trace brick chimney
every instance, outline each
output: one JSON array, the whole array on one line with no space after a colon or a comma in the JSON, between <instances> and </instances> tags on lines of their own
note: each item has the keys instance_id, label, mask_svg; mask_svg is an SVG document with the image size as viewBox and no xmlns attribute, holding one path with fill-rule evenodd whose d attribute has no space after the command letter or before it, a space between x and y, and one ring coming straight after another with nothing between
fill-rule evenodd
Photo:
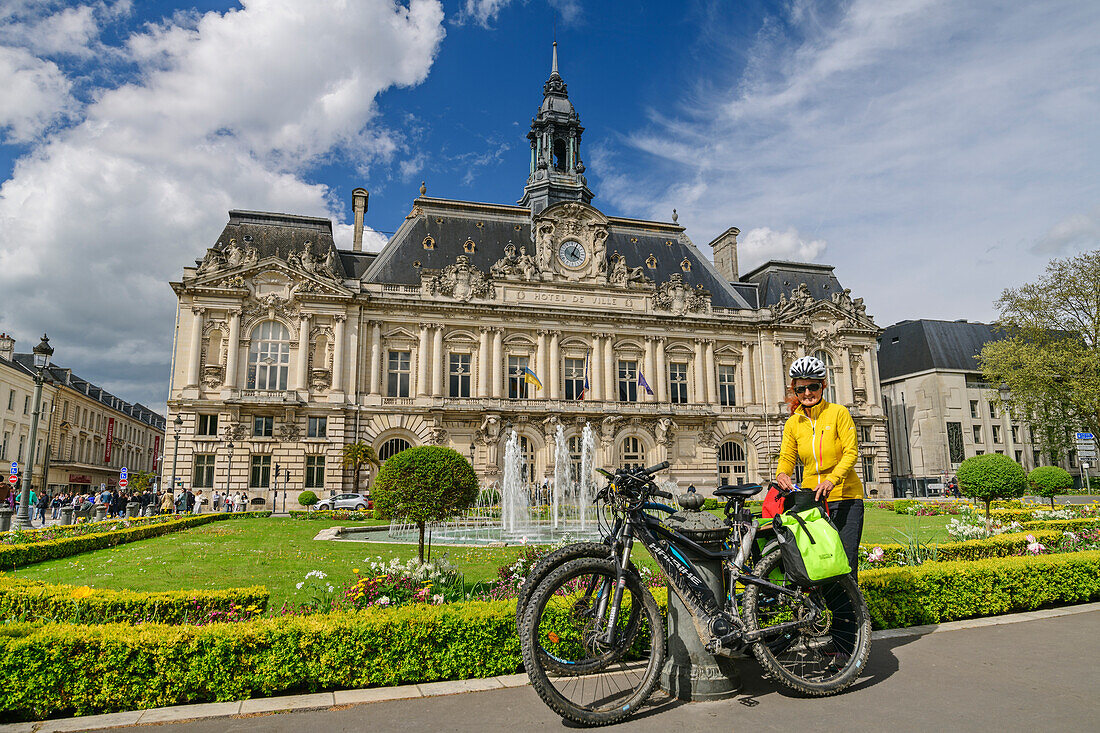
<instances>
[{"instance_id":1,"label":"brick chimney","mask_svg":"<svg viewBox=\"0 0 1100 733\"><path fill-rule=\"evenodd\" d=\"M731 283L739 280L737 250L737 237L741 231L735 227L730 227L710 243L713 250L713 259L715 267L721 276Z\"/></svg>"},{"instance_id":2,"label":"brick chimney","mask_svg":"<svg viewBox=\"0 0 1100 733\"><path fill-rule=\"evenodd\" d=\"M367 209L368 204L369 192L363 188L355 188L352 193L354 217L354 228L353 251L359 252L362 251L362 241L364 221L364 215Z\"/></svg>"},{"instance_id":3,"label":"brick chimney","mask_svg":"<svg viewBox=\"0 0 1100 733\"><path fill-rule=\"evenodd\" d=\"M10 361L13 360L15 345L15 339L7 334L5 333L0 333L0 358Z\"/></svg>"}]
</instances>

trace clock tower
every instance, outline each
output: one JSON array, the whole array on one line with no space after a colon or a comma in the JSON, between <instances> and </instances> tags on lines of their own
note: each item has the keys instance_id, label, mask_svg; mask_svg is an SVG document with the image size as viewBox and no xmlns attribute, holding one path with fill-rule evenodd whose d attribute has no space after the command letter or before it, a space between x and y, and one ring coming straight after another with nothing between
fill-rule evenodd
<instances>
[{"instance_id":1,"label":"clock tower","mask_svg":"<svg viewBox=\"0 0 1100 733\"><path fill-rule=\"evenodd\" d=\"M545 209L559 202L574 201L589 204L593 197L584 175L585 167L580 157L580 144L583 131L578 115L568 97L566 85L558 71L557 43L553 43L552 73L544 86L544 98L527 136L530 143L530 171L520 205L529 206L533 216L537 216Z\"/></svg>"}]
</instances>

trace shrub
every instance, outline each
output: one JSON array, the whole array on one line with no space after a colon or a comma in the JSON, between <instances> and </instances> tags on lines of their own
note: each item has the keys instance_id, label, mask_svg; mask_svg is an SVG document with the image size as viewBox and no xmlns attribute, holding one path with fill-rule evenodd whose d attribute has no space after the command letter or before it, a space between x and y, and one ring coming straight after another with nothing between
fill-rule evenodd
<instances>
[{"instance_id":1,"label":"shrub","mask_svg":"<svg viewBox=\"0 0 1100 733\"><path fill-rule=\"evenodd\" d=\"M301 506L311 507L317 504L319 500L317 496L313 491L305 490L298 495L298 501Z\"/></svg>"},{"instance_id":2,"label":"shrub","mask_svg":"<svg viewBox=\"0 0 1100 733\"><path fill-rule=\"evenodd\" d=\"M375 480L372 490L375 507L386 517L398 516L416 524L419 530L419 558L423 563L425 530L427 522L443 520L471 506L476 500L479 486L477 476L469 462L453 449L431 445L414 447L396 454L387 459Z\"/></svg>"},{"instance_id":3,"label":"shrub","mask_svg":"<svg viewBox=\"0 0 1100 733\"><path fill-rule=\"evenodd\" d=\"M941 544L936 547L936 560L944 562L957 561L974 561L982 559L1019 555L1025 552L1029 543L1026 532L1013 532L982 539L975 539ZM875 563L881 566L888 566L903 563L909 552L909 548L901 544L890 543L877 545L864 544L860 546L861 554L865 557L877 548L883 552L875 554L879 558ZM1062 535L1062 528L1045 527L1049 522L1032 530L1033 536L1045 545L1054 542Z\"/></svg>"},{"instance_id":4,"label":"shrub","mask_svg":"<svg viewBox=\"0 0 1100 733\"><path fill-rule=\"evenodd\" d=\"M1039 496L1050 500L1051 508L1054 509L1054 499L1057 495L1062 494L1073 487L1073 477L1068 471L1056 466L1044 466L1033 469L1027 476L1028 487Z\"/></svg>"},{"instance_id":5,"label":"shrub","mask_svg":"<svg viewBox=\"0 0 1100 733\"><path fill-rule=\"evenodd\" d=\"M292 519L299 520L329 520L352 521L363 521L376 518L373 510L353 510L341 509L339 510L321 510L311 511L293 510L289 512Z\"/></svg>"},{"instance_id":6,"label":"shrub","mask_svg":"<svg viewBox=\"0 0 1100 733\"><path fill-rule=\"evenodd\" d=\"M990 503L995 499L1021 497L1027 488L1026 475L1022 466L1007 456L996 454L986 454L968 458L960 465L957 475L961 493L979 500L985 503L987 524L990 518Z\"/></svg>"},{"instance_id":7,"label":"shrub","mask_svg":"<svg viewBox=\"0 0 1100 733\"><path fill-rule=\"evenodd\" d=\"M199 624L216 620L244 620L264 612L270 595L264 586L219 590L203 590L156 592L139 592L60 585L0 576L0 618L6 622L19 621L64 621L82 624L150 621L169 624L188 623Z\"/></svg>"}]
</instances>

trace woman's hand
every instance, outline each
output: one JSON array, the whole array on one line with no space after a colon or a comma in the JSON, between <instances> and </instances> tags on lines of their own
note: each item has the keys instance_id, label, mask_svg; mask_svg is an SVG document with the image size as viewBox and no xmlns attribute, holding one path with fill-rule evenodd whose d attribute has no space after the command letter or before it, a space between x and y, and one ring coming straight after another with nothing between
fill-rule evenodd
<instances>
[{"instance_id":1,"label":"woman's hand","mask_svg":"<svg viewBox=\"0 0 1100 733\"><path fill-rule=\"evenodd\" d=\"M784 473L781 473L776 475L776 483L783 489L787 491L794 491L795 489L794 484L790 476Z\"/></svg>"},{"instance_id":2,"label":"woman's hand","mask_svg":"<svg viewBox=\"0 0 1100 733\"><path fill-rule=\"evenodd\" d=\"M822 480L817 486L815 490L815 499L820 501L823 497L827 497L829 493L834 487L834 483L828 480Z\"/></svg>"}]
</instances>

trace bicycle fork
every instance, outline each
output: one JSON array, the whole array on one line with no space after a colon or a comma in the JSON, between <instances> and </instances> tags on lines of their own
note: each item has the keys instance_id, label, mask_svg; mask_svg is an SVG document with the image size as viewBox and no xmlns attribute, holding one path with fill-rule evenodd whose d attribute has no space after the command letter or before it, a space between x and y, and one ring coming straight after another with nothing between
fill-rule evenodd
<instances>
[{"instance_id":1,"label":"bicycle fork","mask_svg":"<svg viewBox=\"0 0 1100 733\"><path fill-rule=\"evenodd\" d=\"M634 540L632 527L628 526L625 530L621 544L622 554L616 558L616 579L613 593L602 593L598 610L597 618L604 619L604 613L608 611L607 604L611 604L609 614L607 618L607 628L597 638L603 643L611 647L615 642L615 637L616 624L626 583L627 570Z\"/></svg>"}]
</instances>

